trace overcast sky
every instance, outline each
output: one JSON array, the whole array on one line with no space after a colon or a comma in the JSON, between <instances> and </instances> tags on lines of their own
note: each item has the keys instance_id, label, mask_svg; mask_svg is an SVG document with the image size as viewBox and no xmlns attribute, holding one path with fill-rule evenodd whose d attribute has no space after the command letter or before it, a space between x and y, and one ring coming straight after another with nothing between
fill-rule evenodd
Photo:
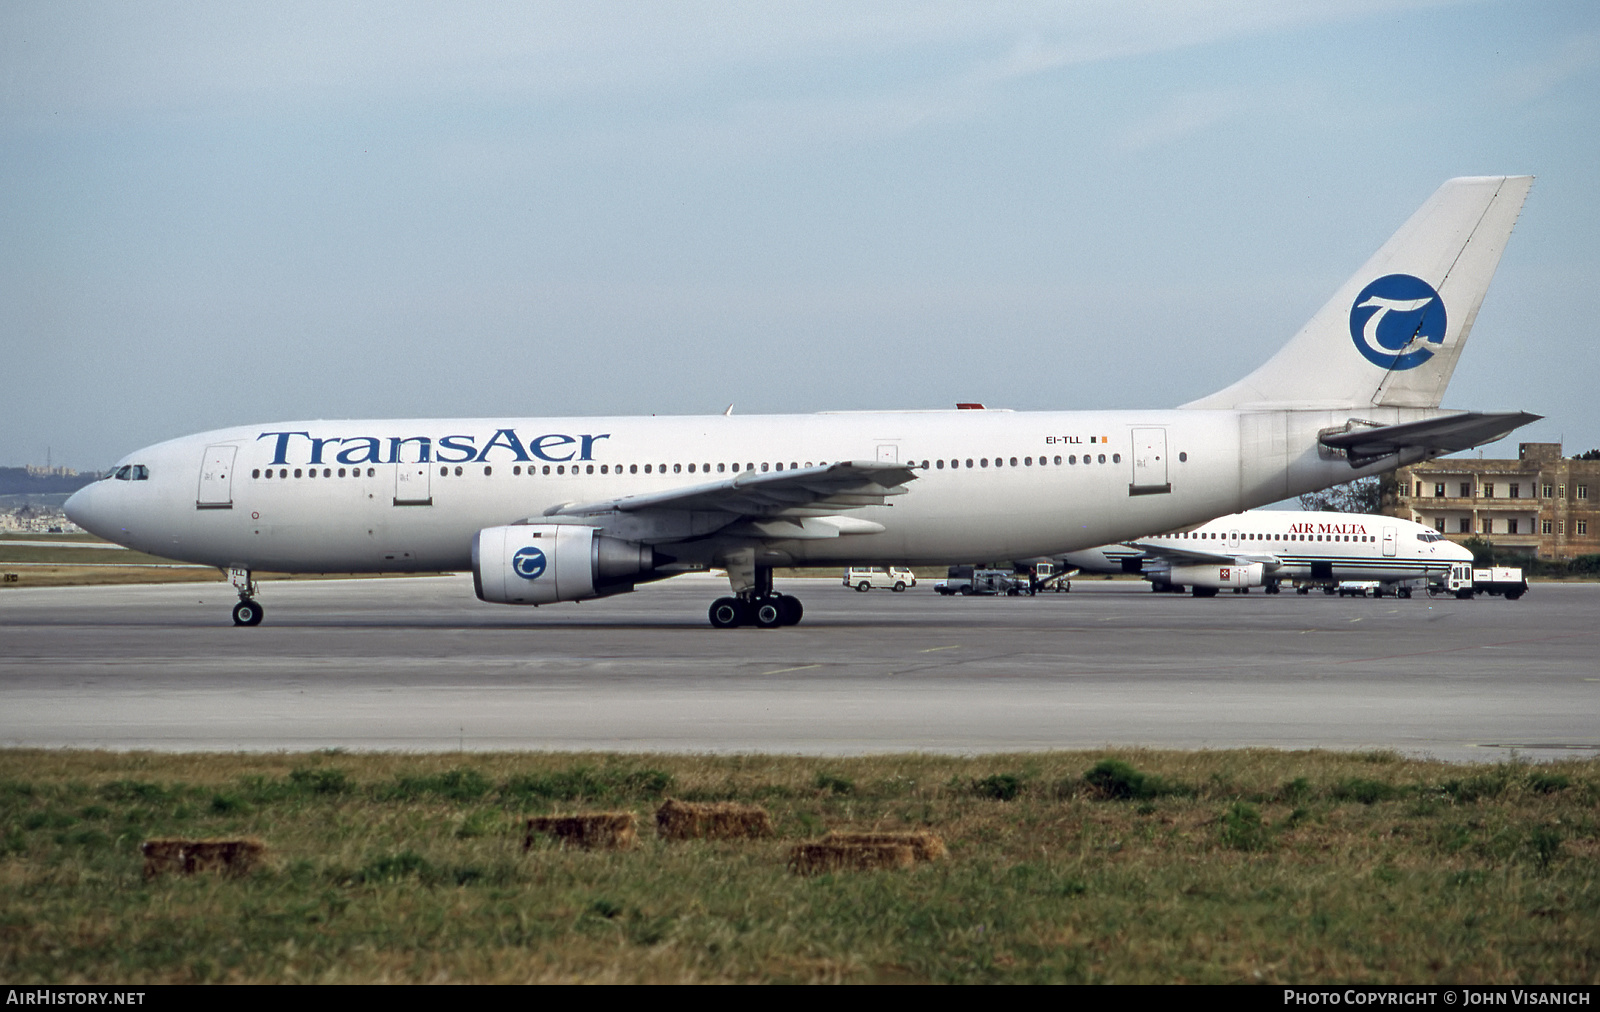
<instances>
[{"instance_id":1,"label":"overcast sky","mask_svg":"<svg viewBox=\"0 0 1600 1012\"><path fill-rule=\"evenodd\" d=\"M0 465L54 462L91 469L160 439L231 424L323 417L704 413L950 406L959 399L1021 409L1172 406L1229 384L1277 349L1446 177L1531 172L1538 177L1445 401L1448 407L1528 410L1549 416L1487 452L1513 456L1518 439L1565 439L1569 454L1600 445L1600 351L1600 4L1515 2L949 3L46 3L0 4Z\"/></svg>"}]
</instances>

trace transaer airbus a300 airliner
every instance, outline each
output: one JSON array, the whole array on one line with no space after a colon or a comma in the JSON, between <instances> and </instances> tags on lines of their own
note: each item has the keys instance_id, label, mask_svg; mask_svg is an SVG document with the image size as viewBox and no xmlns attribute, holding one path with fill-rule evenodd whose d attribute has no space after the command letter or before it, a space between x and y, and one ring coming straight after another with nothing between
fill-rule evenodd
<instances>
[{"instance_id":1,"label":"transaer airbus a300 airliner","mask_svg":"<svg viewBox=\"0 0 1600 1012\"><path fill-rule=\"evenodd\" d=\"M233 621L254 626L263 616L252 572L354 573L471 570L483 601L535 605L603 597L682 572L724 568L734 592L709 606L712 625L776 627L800 621L801 603L772 589L774 565L907 564L1050 556L1186 526L1499 438L1538 416L1441 410L1439 404L1531 183L1531 176L1493 176L1448 180L1278 353L1235 385L1171 410L1032 412L989 410L858 412L789 416L638 417L295 421L216 430L140 449L66 503L68 517L90 531L131 548L228 570L240 594Z\"/></svg>"}]
</instances>

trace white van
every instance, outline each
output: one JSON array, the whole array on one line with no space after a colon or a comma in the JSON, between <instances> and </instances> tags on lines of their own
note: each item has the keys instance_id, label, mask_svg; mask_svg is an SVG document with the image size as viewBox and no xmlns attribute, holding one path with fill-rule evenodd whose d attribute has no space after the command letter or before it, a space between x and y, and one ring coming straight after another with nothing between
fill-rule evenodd
<instances>
[{"instance_id":1,"label":"white van","mask_svg":"<svg viewBox=\"0 0 1600 1012\"><path fill-rule=\"evenodd\" d=\"M896 592L901 592L916 585L916 579L910 568L896 567L851 567L844 573L843 586L852 587L859 592L866 592L873 588L890 589Z\"/></svg>"}]
</instances>

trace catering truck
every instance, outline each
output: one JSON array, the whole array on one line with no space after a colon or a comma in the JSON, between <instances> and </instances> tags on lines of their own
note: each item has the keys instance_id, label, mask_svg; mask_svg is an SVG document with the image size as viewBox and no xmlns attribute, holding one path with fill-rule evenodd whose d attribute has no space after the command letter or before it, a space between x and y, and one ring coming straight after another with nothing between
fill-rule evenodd
<instances>
[{"instance_id":1,"label":"catering truck","mask_svg":"<svg viewBox=\"0 0 1600 1012\"><path fill-rule=\"evenodd\" d=\"M1528 585L1522 569L1514 567L1475 568L1466 563L1453 565L1442 587L1430 587L1430 594L1441 592L1454 593L1457 598L1468 599L1477 594L1503 596L1508 600L1516 600L1527 592Z\"/></svg>"}]
</instances>

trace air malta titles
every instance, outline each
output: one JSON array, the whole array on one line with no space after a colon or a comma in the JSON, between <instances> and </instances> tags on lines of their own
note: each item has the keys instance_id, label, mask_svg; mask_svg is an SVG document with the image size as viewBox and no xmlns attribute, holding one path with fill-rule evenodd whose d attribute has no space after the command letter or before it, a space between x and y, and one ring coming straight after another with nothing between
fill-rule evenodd
<instances>
[{"instance_id":1,"label":"air malta titles","mask_svg":"<svg viewBox=\"0 0 1600 1012\"><path fill-rule=\"evenodd\" d=\"M1365 529L1364 525L1356 523L1308 523L1289 524L1289 533L1302 534L1351 534L1364 535L1368 533Z\"/></svg>"},{"instance_id":2,"label":"air malta titles","mask_svg":"<svg viewBox=\"0 0 1600 1012\"><path fill-rule=\"evenodd\" d=\"M327 464L400 463L403 454L416 454L415 462L461 463L487 461L492 450L503 450L520 463L540 460L550 462L591 461L597 442L610 438L610 434L540 434L524 442L513 428L503 428L495 431L481 448L476 445L477 436L461 434L445 435L435 440L428 436L313 436L307 431L277 431L261 433L256 440L271 439L274 453L271 465L296 464Z\"/></svg>"}]
</instances>

